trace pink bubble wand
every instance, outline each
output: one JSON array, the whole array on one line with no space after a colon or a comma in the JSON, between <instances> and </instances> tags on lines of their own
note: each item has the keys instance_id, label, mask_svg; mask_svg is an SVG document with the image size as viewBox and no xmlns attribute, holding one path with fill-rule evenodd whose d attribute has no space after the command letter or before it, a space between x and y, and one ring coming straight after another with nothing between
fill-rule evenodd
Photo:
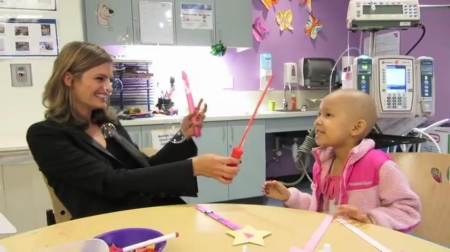
<instances>
[{"instance_id":1,"label":"pink bubble wand","mask_svg":"<svg viewBox=\"0 0 450 252\"><path fill-rule=\"evenodd\" d=\"M185 91L188 105L189 111L192 114L194 114L192 118L193 123L197 123L200 120L198 115L194 113L197 113L193 98L189 82L188 77L185 71L182 71L182 78L184 82L185 86ZM201 137L201 130L199 127L195 127L194 130L194 136L198 138Z\"/></svg>"}]
</instances>

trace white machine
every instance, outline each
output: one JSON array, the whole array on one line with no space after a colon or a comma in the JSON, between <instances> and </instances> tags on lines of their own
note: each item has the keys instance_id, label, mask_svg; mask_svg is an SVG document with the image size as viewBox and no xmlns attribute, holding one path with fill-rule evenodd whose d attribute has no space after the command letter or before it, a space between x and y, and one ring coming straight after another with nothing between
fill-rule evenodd
<instances>
[{"instance_id":1,"label":"white machine","mask_svg":"<svg viewBox=\"0 0 450 252\"><path fill-rule=\"evenodd\" d=\"M381 0L377 1L371 0L350 0L347 15L347 29L355 31L358 30L364 30L369 31L374 30L401 29L418 26L420 23L420 17L419 0Z\"/></svg>"},{"instance_id":2,"label":"white machine","mask_svg":"<svg viewBox=\"0 0 450 252\"><path fill-rule=\"evenodd\" d=\"M411 56L399 56L379 56L373 58L374 67L373 76L373 81L375 84L373 88L373 94L378 106L378 112L381 117L415 117L417 112L417 104L416 100L417 85L415 85L415 58Z\"/></svg>"},{"instance_id":3,"label":"white machine","mask_svg":"<svg viewBox=\"0 0 450 252\"><path fill-rule=\"evenodd\" d=\"M433 58L429 57L420 57L416 59L416 66L415 73L416 71L416 76L415 80L419 87L420 87L417 93L418 110L421 111L422 115L430 116L434 116L435 106L435 90L434 67L434 62Z\"/></svg>"},{"instance_id":4,"label":"white machine","mask_svg":"<svg viewBox=\"0 0 450 252\"><path fill-rule=\"evenodd\" d=\"M373 96L377 104L378 114L380 118L402 117L431 116L434 114L434 95L434 62L432 58L428 57L420 57L416 59L410 56L380 56L372 58L365 56L356 57L353 62L352 71L352 88L360 90Z\"/></svg>"}]
</instances>

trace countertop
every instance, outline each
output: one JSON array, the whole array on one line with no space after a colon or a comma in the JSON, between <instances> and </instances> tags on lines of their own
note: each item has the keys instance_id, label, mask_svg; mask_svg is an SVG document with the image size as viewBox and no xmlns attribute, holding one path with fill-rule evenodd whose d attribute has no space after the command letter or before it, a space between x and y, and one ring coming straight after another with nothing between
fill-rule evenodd
<instances>
[{"instance_id":1,"label":"countertop","mask_svg":"<svg viewBox=\"0 0 450 252\"><path fill-rule=\"evenodd\" d=\"M174 123L179 122L183 118L180 116L155 116L151 118L136 119L134 120L121 120L121 124L124 126L133 126L154 125L159 124ZM277 111L263 111L258 113L255 119L274 119L281 118L304 117L309 117L317 115L317 111L304 111L306 112L298 111L287 112ZM209 113L206 115L205 122L222 121L245 120L250 119L252 113L248 112L242 112L240 113L215 113L211 114Z\"/></svg>"},{"instance_id":2,"label":"countertop","mask_svg":"<svg viewBox=\"0 0 450 252\"><path fill-rule=\"evenodd\" d=\"M181 116L154 116L156 117L131 120L121 120L121 124L124 126L135 126L156 125L161 124L180 123L182 118ZM304 117L309 117L317 115L317 111L304 111L306 112L298 111L285 112L281 111L263 111L257 113L256 119L274 119L281 118ZM242 112L238 113L234 112L234 113L209 113L208 112L204 122L224 121L243 120L249 120L252 113L248 112ZM25 155L29 154L28 146L18 146L20 147L8 148L0 148L0 156L21 155Z\"/></svg>"}]
</instances>

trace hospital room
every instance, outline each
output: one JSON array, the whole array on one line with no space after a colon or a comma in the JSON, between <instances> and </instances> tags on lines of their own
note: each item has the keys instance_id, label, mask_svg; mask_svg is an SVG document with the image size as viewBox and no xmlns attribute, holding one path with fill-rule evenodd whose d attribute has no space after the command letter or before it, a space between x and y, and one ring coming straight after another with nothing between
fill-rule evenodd
<instances>
[{"instance_id":1,"label":"hospital room","mask_svg":"<svg viewBox=\"0 0 450 252\"><path fill-rule=\"evenodd\" d=\"M444 100L449 96L450 62L450 3L445 0L72 0L2 0L0 5L0 106L4 119L0 125L0 252L210 252L376 252L450 252L450 187L450 114Z\"/></svg>"}]
</instances>

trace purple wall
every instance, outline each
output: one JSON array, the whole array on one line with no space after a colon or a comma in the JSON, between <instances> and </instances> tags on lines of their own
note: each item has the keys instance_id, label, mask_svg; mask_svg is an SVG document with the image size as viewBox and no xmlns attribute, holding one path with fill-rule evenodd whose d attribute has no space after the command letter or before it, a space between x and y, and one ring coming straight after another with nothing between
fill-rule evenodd
<instances>
[{"instance_id":1,"label":"purple wall","mask_svg":"<svg viewBox=\"0 0 450 252\"><path fill-rule=\"evenodd\" d=\"M347 10L347 4L342 1L313 1L313 10L317 18L321 20L324 25L324 27L315 40L310 39L303 31L308 15L304 7L300 5L298 0L284 0L275 5L273 9L267 10L260 0L253 0L253 19L260 17L263 19L263 24L270 30L270 34L264 41L260 42L254 41L254 45L252 49L239 53L228 53L225 57L229 70L234 79L234 90L246 91L259 90L259 55L263 53L271 53L273 70L276 75L272 87L279 90L283 89L283 67L285 62L295 62L304 57L330 57L337 59L342 52L347 48L347 32L345 23ZM290 8L293 12L293 24L294 31L285 31L281 34L275 19L276 15L276 10L288 10ZM350 33L350 45L358 46L360 36Z\"/></svg>"},{"instance_id":2,"label":"purple wall","mask_svg":"<svg viewBox=\"0 0 450 252\"><path fill-rule=\"evenodd\" d=\"M278 41L285 40L284 36L276 40L266 44L261 44L258 52L262 52L262 48L267 51L273 53L274 62L280 66L274 65L275 71L282 71L282 63L291 59L290 54L292 52L292 57L298 58L305 55L320 56L320 55L338 57L342 50L346 47L345 28L346 4L341 4L334 3L340 1L317 1L313 3L318 16L324 18L325 27L323 31L324 36L317 39L315 50L310 41L302 35L295 34L290 36L297 38L295 42L286 40L284 43L290 43L292 48L299 48L300 50L294 52L286 50L282 50L277 48ZM450 25L450 10L446 9L422 8L421 13L422 21L426 27L426 35L418 46L411 52L410 56L427 56L434 57L436 66L435 72L436 80L436 113L433 119L437 120L450 117L446 104L446 98L450 92L450 83L445 83L450 81L450 46L449 44L450 36L448 32L444 27ZM289 152L284 151L283 156L278 163L271 163L267 168L267 177L275 177L279 176L299 174L299 171L295 167ZM421 35L421 29L412 29L405 31L401 31L401 53L404 54L414 45ZM269 161L272 156L272 150L273 136L266 136L267 146L266 154ZM448 0L421 0L420 4L449 4ZM358 46L360 34L355 34L351 39L352 45ZM295 18L300 15L303 19L306 15L302 12L297 10ZM244 79L244 71L233 70L243 74L238 77ZM244 60L248 63L254 63L250 57ZM255 73L255 81L251 81L252 85L256 85L257 77ZM281 85L281 79L277 79L278 89ZM284 1L283 5L289 5L291 2ZM325 15L327 6L329 11L329 15ZM255 10L253 15L257 15L259 11ZM246 67L246 73L250 72Z\"/></svg>"}]
</instances>

